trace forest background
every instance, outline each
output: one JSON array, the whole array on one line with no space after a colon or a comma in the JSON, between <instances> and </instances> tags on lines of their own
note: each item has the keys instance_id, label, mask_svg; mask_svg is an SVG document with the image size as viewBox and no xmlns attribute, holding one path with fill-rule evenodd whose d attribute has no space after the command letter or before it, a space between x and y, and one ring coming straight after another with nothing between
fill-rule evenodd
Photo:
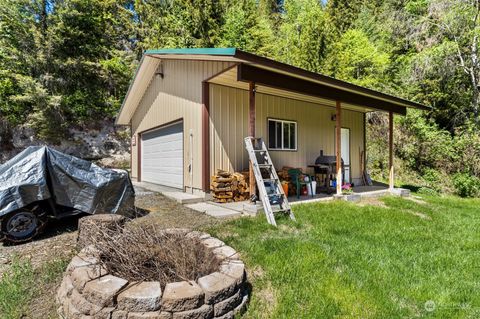
<instances>
[{"instance_id":1,"label":"forest background","mask_svg":"<svg viewBox=\"0 0 480 319\"><path fill-rule=\"evenodd\" d=\"M72 132L94 130L107 123L113 127L114 120L143 51L147 49L178 47L234 47L363 86L416 101L433 107L429 112L409 110L407 117L395 117L395 164L399 185L409 185L419 191L429 193L455 193L461 196L480 197L480 62L478 57L480 28L480 5L478 0L251 0L25 0L3 0L0 9L0 151L5 152L15 149L14 136L19 128L29 127L35 139L54 145L74 137ZM368 116L368 167L373 178L384 181L387 177L387 147L388 125L387 118L381 114L371 112Z\"/></svg>"}]
</instances>

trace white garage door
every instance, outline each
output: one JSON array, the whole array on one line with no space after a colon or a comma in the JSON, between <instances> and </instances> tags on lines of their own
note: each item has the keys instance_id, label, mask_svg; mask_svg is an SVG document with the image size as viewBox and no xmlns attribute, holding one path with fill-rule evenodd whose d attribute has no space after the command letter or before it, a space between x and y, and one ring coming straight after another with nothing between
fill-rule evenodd
<instances>
[{"instance_id":1,"label":"white garage door","mask_svg":"<svg viewBox=\"0 0 480 319\"><path fill-rule=\"evenodd\" d=\"M154 183L177 188L183 188L183 121L166 127L142 134L142 143L141 147L142 155L141 165L142 169L141 176L142 181Z\"/></svg>"}]
</instances>

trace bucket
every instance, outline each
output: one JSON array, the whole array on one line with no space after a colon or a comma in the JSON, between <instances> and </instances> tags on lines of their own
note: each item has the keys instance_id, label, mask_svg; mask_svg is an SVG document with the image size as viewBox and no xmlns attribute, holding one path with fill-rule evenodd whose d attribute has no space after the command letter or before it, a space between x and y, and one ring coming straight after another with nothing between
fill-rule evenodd
<instances>
[{"instance_id":1,"label":"bucket","mask_svg":"<svg viewBox=\"0 0 480 319\"><path fill-rule=\"evenodd\" d=\"M310 188L310 184L307 184L308 195L313 196L311 195L316 195L316 189L317 183L316 181L312 181L311 183L311 187Z\"/></svg>"},{"instance_id":2,"label":"bucket","mask_svg":"<svg viewBox=\"0 0 480 319\"><path fill-rule=\"evenodd\" d=\"M282 187L284 192L287 197L288 195L289 187L288 183L282 183Z\"/></svg>"}]
</instances>

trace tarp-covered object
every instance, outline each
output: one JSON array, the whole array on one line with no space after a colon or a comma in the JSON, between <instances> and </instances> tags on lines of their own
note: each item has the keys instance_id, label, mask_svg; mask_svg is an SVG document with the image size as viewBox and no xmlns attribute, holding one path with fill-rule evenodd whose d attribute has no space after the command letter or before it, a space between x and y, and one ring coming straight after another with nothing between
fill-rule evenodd
<instances>
[{"instance_id":1,"label":"tarp-covered object","mask_svg":"<svg viewBox=\"0 0 480 319\"><path fill-rule=\"evenodd\" d=\"M60 152L48 147L29 147L6 163L0 166L0 217L36 201L52 198L56 204L76 209L90 214L101 213L116 213L133 207L134 195L134 190L127 172L118 170L105 169L89 162Z\"/></svg>"}]
</instances>

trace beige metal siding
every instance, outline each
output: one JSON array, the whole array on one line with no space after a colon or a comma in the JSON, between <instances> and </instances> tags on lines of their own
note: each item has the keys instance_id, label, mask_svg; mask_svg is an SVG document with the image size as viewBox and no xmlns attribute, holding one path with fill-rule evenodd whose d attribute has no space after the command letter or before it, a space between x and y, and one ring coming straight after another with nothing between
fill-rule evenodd
<instances>
[{"instance_id":1,"label":"beige metal siding","mask_svg":"<svg viewBox=\"0 0 480 319\"><path fill-rule=\"evenodd\" d=\"M330 117L336 113L334 108L317 104L281 97L259 93L256 93L256 136L267 138L267 118L273 118L296 121L298 125L297 144L298 142L298 151L269 151L277 169L284 166L299 167L306 169L308 164L313 163L321 150L327 155L335 155L334 135L335 131L335 123ZM218 168L238 171L248 169L248 161L246 152L244 148L243 139L248 133L248 91L219 85L211 84L210 89L210 107L211 123L210 132L211 154L211 172ZM360 176L360 162L359 151L364 149L364 132L363 113L343 109L342 127L350 128L351 139L350 144L351 177L353 181L358 183Z\"/></svg>"},{"instance_id":2,"label":"beige metal siding","mask_svg":"<svg viewBox=\"0 0 480 319\"><path fill-rule=\"evenodd\" d=\"M137 145L132 148L132 177L138 178L138 144L142 141L138 135L140 133L173 121L184 119L184 185L188 187L193 183L193 188L202 189L202 133L202 81L231 66L232 62L204 61L169 60L163 60L163 79L158 75L154 75L132 118L132 131L137 137ZM193 152L193 181L191 179L188 170L190 152ZM193 150L190 150L190 129L193 134Z\"/></svg>"}]
</instances>

